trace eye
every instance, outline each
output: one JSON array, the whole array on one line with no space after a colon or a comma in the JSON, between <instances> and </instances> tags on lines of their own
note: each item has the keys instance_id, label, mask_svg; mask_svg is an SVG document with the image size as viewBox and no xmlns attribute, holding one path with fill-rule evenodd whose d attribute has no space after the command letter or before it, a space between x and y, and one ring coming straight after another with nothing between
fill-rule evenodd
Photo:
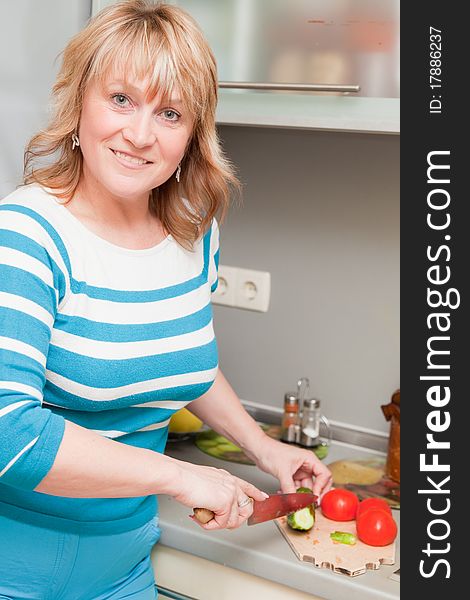
<instances>
[{"instance_id":1,"label":"eye","mask_svg":"<svg viewBox=\"0 0 470 600\"><path fill-rule=\"evenodd\" d=\"M117 106L125 107L129 104L129 99L123 94L114 94L113 96L112 94L112 99Z\"/></svg>"},{"instance_id":2,"label":"eye","mask_svg":"<svg viewBox=\"0 0 470 600\"><path fill-rule=\"evenodd\" d=\"M180 117L180 115L175 111L171 109L166 109L161 113L166 120L171 121L177 121Z\"/></svg>"}]
</instances>

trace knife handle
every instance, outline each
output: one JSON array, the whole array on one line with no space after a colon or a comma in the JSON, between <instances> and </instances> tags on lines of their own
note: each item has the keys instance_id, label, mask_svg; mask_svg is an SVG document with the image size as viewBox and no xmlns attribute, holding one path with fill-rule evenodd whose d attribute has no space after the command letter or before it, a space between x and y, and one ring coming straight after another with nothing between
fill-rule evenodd
<instances>
[{"instance_id":1,"label":"knife handle","mask_svg":"<svg viewBox=\"0 0 470 600\"><path fill-rule=\"evenodd\" d=\"M214 512L208 509L204 508L194 508L193 511L193 515L200 523L205 524L207 523L215 517Z\"/></svg>"},{"instance_id":2,"label":"knife handle","mask_svg":"<svg viewBox=\"0 0 470 600\"><path fill-rule=\"evenodd\" d=\"M193 508L193 515L200 523L205 524L214 518L215 515L213 511L205 508ZM239 504L240 507L247 505L245 504L253 503L253 498L247 496L247 499L243 501L241 505Z\"/></svg>"}]
</instances>

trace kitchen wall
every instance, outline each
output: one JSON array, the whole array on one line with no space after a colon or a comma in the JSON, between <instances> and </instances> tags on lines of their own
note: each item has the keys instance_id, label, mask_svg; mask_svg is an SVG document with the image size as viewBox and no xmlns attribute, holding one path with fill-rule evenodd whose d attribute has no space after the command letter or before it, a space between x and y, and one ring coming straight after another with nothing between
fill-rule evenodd
<instances>
[{"instance_id":1,"label":"kitchen wall","mask_svg":"<svg viewBox=\"0 0 470 600\"><path fill-rule=\"evenodd\" d=\"M225 126L220 128L220 135L226 152L236 166L244 186L242 207L233 207L221 232L221 264L269 271L272 277L271 304L267 314L220 306L214 308L222 369L242 399L282 407L284 392L295 388L298 377L310 377L312 394L321 399L325 414L333 420L385 432L389 430L380 408L400 385L399 372L399 136L323 132Z\"/></svg>"},{"instance_id":2,"label":"kitchen wall","mask_svg":"<svg viewBox=\"0 0 470 600\"><path fill-rule=\"evenodd\" d=\"M0 196L4 196L15 188L21 180L24 147L29 139L47 120L47 105L52 84L60 63L56 58L71 37L82 28L91 11L91 0L9 0L0 4Z\"/></svg>"}]
</instances>

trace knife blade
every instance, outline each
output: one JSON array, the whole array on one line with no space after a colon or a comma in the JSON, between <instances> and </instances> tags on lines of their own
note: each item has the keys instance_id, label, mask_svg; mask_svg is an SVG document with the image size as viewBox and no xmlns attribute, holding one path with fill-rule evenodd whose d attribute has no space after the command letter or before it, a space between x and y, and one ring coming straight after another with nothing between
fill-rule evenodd
<instances>
[{"instance_id":1,"label":"knife blade","mask_svg":"<svg viewBox=\"0 0 470 600\"><path fill-rule=\"evenodd\" d=\"M265 501L254 501L253 506L253 512L247 521L247 525L254 525L281 517L316 503L318 496L314 494L306 493L288 493L286 494L280 494L270 495Z\"/></svg>"},{"instance_id":2,"label":"knife blade","mask_svg":"<svg viewBox=\"0 0 470 600\"><path fill-rule=\"evenodd\" d=\"M317 502L318 496L314 494L304 493L289 493L285 494L278 494L270 495L266 500L260 501L253 501L253 512L247 521L247 525L254 525L281 517L306 507ZM200 508L196 508L193 510L195 518L202 523L206 523L214 517L214 513L208 509Z\"/></svg>"}]
</instances>

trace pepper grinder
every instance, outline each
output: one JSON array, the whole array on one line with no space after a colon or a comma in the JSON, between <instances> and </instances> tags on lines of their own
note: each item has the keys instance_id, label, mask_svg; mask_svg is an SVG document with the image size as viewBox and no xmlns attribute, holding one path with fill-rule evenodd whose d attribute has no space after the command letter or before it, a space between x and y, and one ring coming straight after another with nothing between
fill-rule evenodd
<instances>
[{"instance_id":1,"label":"pepper grinder","mask_svg":"<svg viewBox=\"0 0 470 600\"><path fill-rule=\"evenodd\" d=\"M297 392L289 392L285 394L284 401L284 412L281 427L281 440L290 443L299 443L300 437L300 428L301 420L300 407L303 399L306 393L309 389L310 383L308 378L302 377L297 381Z\"/></svg>"},{"instance_id":2,"label":"pepper grinder","mask_svg":"<svg viewBox=\"0 0 470 600\"><path fill-rule=\"evenodd\" d=\"M284 413L281 428L281 440L285 442L294 443L298 441L300 432L299 415L299 400L296 394L291 392L285 394L284 401Z\"/></svg>"}]
</instances>

